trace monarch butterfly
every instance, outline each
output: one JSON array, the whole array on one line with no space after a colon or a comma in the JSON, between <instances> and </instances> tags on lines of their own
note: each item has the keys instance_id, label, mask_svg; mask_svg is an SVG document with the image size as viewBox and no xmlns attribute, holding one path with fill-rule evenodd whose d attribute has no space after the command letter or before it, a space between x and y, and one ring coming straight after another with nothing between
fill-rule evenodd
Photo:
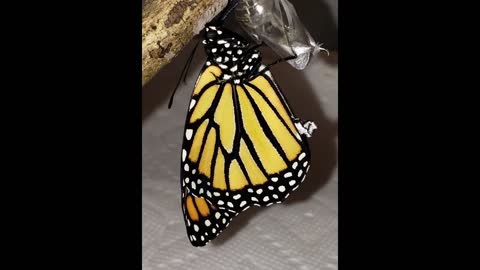
<instances>
[{"instance_id":1,"label":"monarch butterfly","mask_svg":"<svg viewBox=\"0 0 480 270\"><path fill-rule=\"evenodd\" d=\"M251 46L242 36L225 28L220 23L206 24L203 43L208 57L199 75L193 91L186 119L181 158L181 201L188 237L193 246L203 246L212 240L228 226L233 217L252 206L269 206L275 203L281 203L303 182L310 167L310 153L307 141L316 127L314 123L296 118L285 100L268 67L285 59L266 65L261 64L262 56L257 46Z\"/></svg>"}]
</instances>

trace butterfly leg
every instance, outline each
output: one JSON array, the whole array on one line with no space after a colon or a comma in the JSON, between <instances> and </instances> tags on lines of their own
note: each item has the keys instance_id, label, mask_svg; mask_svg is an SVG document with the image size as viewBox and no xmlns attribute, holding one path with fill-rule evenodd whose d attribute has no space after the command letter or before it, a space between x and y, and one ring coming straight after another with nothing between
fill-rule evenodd
<instances>
[{"instance_id":1,"label":"butterfly leg","mask_svg":"<svg viewBox=\"0 0 480 270\"><path fill-rule=\"evenodd\" d=\"M228 0L228 3L226 7L222 12L216 22L219 24L223 25L225 21L231 13L232 13L239 3L239 0Z\"/></svg>"},{"instance_id":2,"label":"butterfly leg","mask_svg":"<svg viewBox=\"0 0 480 270\"><path fill-rule=\"evenodd\" d=\"M299 119L300 118L295 118L293 121L296 127L300 134L305 135L310 138L317 127L313 121L311 121L307 120L307 121Z\"/></svg>"},{"instance_id":3,"label":"butterfly leg","mask_svg":"<svg viewBox=\"0 0 480 270\"><path fill-rule=\"evenodd\" d=\"M258 63L258 65L249 72L246 77L250 79L255 76L260 75L264 73L269 70L269 66L270 67L277 64L282 62L291 60L297 58L296 54L291 56L279 59L265 66L263 69L259 70L260 66L260 63Z\"/></svg>"},{"instance_id":4,"label":"butterfly leg","mask_svg":"<svg viewBox=\"0 0 480 270\"><path fill-rule=\"evenodd\" d=\"M265 42L262 41L260 44L257 44L248 49L246 53L247 54L252 51L262 46L266 45Z\"/></svg>"},{"instance_id":5,"label":"butterfly leg","mask_svg":"<svg viewBox=\"0 0 480 270\"><path fill-rule=\"evenodd\" d=\"M279 59L269 64L263 69L259 72L263 72L261 71L266 70L268 69L272 66L282 62L292 60L297 58L297 55L293 55L291 56Z\"/></svg>"}]
</instances>

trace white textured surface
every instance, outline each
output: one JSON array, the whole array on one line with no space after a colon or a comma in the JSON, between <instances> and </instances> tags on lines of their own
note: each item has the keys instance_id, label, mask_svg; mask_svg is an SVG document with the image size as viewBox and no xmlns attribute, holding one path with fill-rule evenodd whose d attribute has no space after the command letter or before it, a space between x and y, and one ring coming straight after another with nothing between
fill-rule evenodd
<instances>
[{"instance_id":1,"label":"white textured surface","mask_svg":"<svg viewBox=\"0 0 480 270\"><path fill-rule=\"evenodd\" d=\"M179 88L171 110L167 109L168 98L193 44L188 48L159 74L152 82L143 89L143 225L143 269L302 269L337 269L338 263L337 251L338 245L337 160L337 65L324 62L324 57L315 57L310 65L303 71L296 71L285 63L272 67L272 73L278 82L297 117L312 120L317 124L318 128L309 142L312 153L311 169L304 183L283 204L262 208L253 207L233 219L229 227L216 239L203 248L194 248L187 239L180 204L180 178L179 180L182 134L190 95L204 57L203 53L197 53L186 83ZM266 62L271 62L274 58L266 48L262 49Z\"/></svg>"}]
</instances>

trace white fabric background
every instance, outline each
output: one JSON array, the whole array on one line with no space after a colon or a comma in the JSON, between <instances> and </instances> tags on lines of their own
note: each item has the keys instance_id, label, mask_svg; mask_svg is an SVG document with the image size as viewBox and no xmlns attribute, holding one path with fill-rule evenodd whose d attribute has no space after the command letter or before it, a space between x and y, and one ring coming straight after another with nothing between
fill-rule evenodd
<instances>
[{"instance_id":1,"label":"white fabric background","mask_svg":"<svg viewBox=\"0 0 480 270\"><path fill-rule=\"evenodd\" d=\"M317 56L304 71L296 71L284 62L272 68L272 72L290 104L297 117L312 120L317 124L318 128L309 142L312 153L311 169L304 183L282 204L276 204L266 208L253 207L233 219L229 227L205 247L199 248L193 247L187 238L180 203L180 155L184 122L191 92L200 68L205 58L203 52L198 52L196 56L186 83L181 85L177 92L172 109L167 109L169 95L174 86L193 44L192 42L175 60L161 71L143 90L143 122L142 126L143 152L143 211L142 215L143 227L143 253L142 264L144 270L163 269L319 269L329 270L338 268L338 226L337 215L338 211L337 180L337 71L336 56ZM277 58L266 48L262 48L265 62L269 62Z\"/></svg>"}]
</instances>

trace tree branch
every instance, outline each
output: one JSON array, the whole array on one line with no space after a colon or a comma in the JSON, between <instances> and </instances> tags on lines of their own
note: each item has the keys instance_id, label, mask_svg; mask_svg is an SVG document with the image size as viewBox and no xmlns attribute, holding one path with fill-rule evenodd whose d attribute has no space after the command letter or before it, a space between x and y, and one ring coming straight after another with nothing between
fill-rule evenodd
<instances>
[{"instance_id":1,"label":"tree branch","mask_svg":"<svg viewBox=\"0 0 480 270\"><path fill-rule=\"evenodd\" d=\"M142 85L144 85L164 66L172 60L183 48L188 42L204 28L205 24L215 17L220 11L226 7L228 0L146 0L143 7L142 16Z\"/></svg>"}]
</instances>

